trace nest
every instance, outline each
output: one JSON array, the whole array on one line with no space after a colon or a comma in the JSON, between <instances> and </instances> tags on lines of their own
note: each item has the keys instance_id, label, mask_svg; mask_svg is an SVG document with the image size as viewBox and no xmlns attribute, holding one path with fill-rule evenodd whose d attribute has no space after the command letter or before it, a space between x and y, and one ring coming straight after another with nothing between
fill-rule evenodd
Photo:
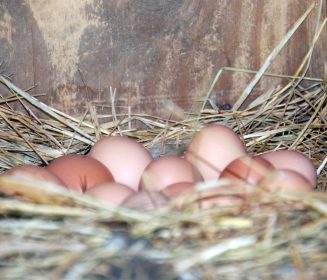
<instances>
[{"instance_id":1,"label":"nest","mask_svg":"<svg viewBox=\"0 0 327 280\"><path fill-rule=\"evenodd\" d=\"M110 208L89 197L68 192L46 182L23 181L16 178L0 177L0 193L9 188L15 191L15 196L0 195L0 276L4 279L68 279L326 279L327 195L325 191L327 183L326 85L322 79L314 79L301 76L282 76L289 82L286 86L266 92L246 106L242 104L254 86L255 81L267 75L267 64L256 74L252 82L231 110L221 111L209 102L212 89L222 71L242 71L238 69L226 68L219 72L199 113L195 114L186 113L173 107L175 114L174 120L141 114L99 116L91 103L85 115L78 118L67 115L44 104L12 83L8 77L0 76L2 94L0 109L0 166L1 172L21 164L44 165L56 157L70 153L86 153L95 141L105 135L125 135L135 139L147 147L155 157L165 154L183 154L185 147L200 128L211 123L223 124L231 128L241 137L251 155L279 149L292 149L304 153L311 159L317 170L318 182L315 192L298 195L268 193L264 196L250 198L241 205L225 208L215 208L200 211L192 206L176 211L173 203L149 213L120 207ZM14 110L11 102L18 102L25 110ZM276 48L270 57L270 61L279 53ZM39 118L41 112L48 116ZM298 71L304 68L305 62Z\"/></svg>"}]
</instances>

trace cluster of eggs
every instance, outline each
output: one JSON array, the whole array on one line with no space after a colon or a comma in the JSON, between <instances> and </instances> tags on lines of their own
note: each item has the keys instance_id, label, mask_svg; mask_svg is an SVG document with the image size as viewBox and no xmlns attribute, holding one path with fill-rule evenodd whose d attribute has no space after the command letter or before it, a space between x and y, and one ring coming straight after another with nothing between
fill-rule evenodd
<instances>
[{"instance_id":1,"label":"cluster of eggs","mask_svg":"<svg viewBox=\"0 0 327 280\"><path fill-rule=\"evenodd\" d=\"M215 193L198 198L201 208L207 208L216 205L230 205L258 189L272 192L279 191L294 191L303 192L312 191L316 183L316 174L315 169L310 160L303 154L295 151L283 150L275 151L255 156L248 154L244 145L238 136L233 130L221 125L211 124L201 129L194 137L187 148L183 157L171 156L163 156L153 160L150 152L141 144L134 140L125 136L107 136L96 142L87 155L66 155L53 160L47 167L40 167L27 165L15 167L5 172L2 176L10 175L23 172L42 180L49 181L76 192L90 195L109 205L123 205L127 207L145 209L151 209L164 205L170 200L188 191L192 193L199 182L217 182L221 179L226 179L228 183L220 194ZM227 195L222 195L222 193L237 193L239 196Z\"/></svg>"}]
</instances>

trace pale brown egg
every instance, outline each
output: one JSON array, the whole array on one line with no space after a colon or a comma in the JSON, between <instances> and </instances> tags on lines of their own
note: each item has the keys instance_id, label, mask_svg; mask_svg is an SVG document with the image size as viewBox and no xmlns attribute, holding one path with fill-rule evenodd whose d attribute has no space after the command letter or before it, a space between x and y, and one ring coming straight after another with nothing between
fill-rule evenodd
<instances>
[{"instance_id":1,"label":"pale brown egg","mask_svg":"<svg viewBox=\"0 0 327 280\"><path fill-rule=\"evenodd\" d=\"M205 181L218 179L221 172L231 161L246 154L245 147L236 133L229 128L221 125L212 124L200 130L192 140L187 149L185 156L185 158L198 168Z\"/></svg>"},{"instance_id":2,"label":"pale brown egg","mask_svg":"<svg viewBox=\"0 0 327 280\"><path fill-rule=\"evenodd\" d=\"M179 182L174 184L173 184L166 187L159 193L161 193L166 197L168 201L173 201L175 210L176 209L180 209L184 207L184 206L188 206L194 197L194 185L196 184L189 182Z\"/></svg>"},{"instance_id":3,"label":"pale brown egg","mask_svg":"<svg viewBox=\"0 0 327 280\"><path fill-rule=\"evenodd\" d=\"M309 158L300 152L288 150L280 150L276 151L273 151L265 153L259 156L260 157L268 161L277 169L289 169L297 172L303 175L311 184L315 186L317 181L317 174L315 168Z\"/></svg>"},{"instance_id":4,"label":"pale brown egg","mask_svg":"<svg viewBox=\"0 0 327 280\"><path fill-rule=\"evenodd\" d=\"M171 185L167 187L161 191L168 199L174 199L175 206L178 210L185 206L192 206L196 209L207 209L215 207L228 207L235 206L241 204L245 200L246 196L245 189L244 192L241 185L235 184L229 185L225 187L221 188L216 188L200 191L195 190L195 183L190 183L183 182Z\"/></svg>"},{"instance_id":5,"label":"pale brown egg","mask_svg":"<svg viewBox=\"0 0 327 280\"><path fill-rule=\"evenodd\" d=\"M238 180L242 180L250 185L254 186L270 171L274 169L273 165L268 161L263 158L246 155L236 159L227 165L220 175L220 178L229 178Z\"/></svg>"},{"instance_id":6,"label":"pale brown egg","mask_svg":"<svg viewBox=\"0 0 327 280\"><path fill-rule=\"evenodd\" d=\"M164 195L158 192L140 190L140 191L133 194L128 197L123 201L122 205L128 208L144 210L151 210L158 209L166 205L167 204L167 200Z\"/></svg>"},{"instance_id":7,"label":"pale brown egg","mask_svg":"<svg viewBox=\"0 0 327 280\"><path fill-rule=\"evenodd\" d=\"M309 192L314 190L314 187L305 177L293 170L281 169L277 169L270 172L259 182L258 187L264 190L267 190L271 192Z\"/></svg>"},{"instance_id":8,"label":"pale brown egg","mask_svg":"<svg viewBox=\"0 0 327 280\"><path fill-rule=\"evenodd\" d=\"M147 166L142 175L140 184L140 188L143 189L155 191L160 191L169 185L181 182L188 182L193 183L201 181L202 177L198 170L189 162L185 159L173 156L164 156L160 158L153 161Z\"/></svg>"},{"instance_id":9,"label":"pale brown egg","mask_svg":"<svg viewBox=\"0 0 327 280\"><path fill-rule=\"evenodd\" d=\"M223 194L225 195L214 195L210 196L200 199L198 199L197 203L198 203L197 207L203 210L217 207L218 208L235 207L240 205L244 203L244 199L240 196L234 195L229 195Z\"/></svg>"},{"instance_id":10,"label":"pale brown egg","mask_svg":"<svg viewBox=\"0 0 327 280\"><path fill-rule=\"evenodd\" d=\"M46 168L44 167L35 166L31 165L19 165L21 166L16 166L8 170L1 174L1 176L20 176L23 178L30 178L36 180L54 183L55 184L59 186L65 186L62 180ZM8 195L12 195L12 193L7 193Z\"/></svg>"},{"instance_id":11,"label":"pale brown egg","mask_svg":"<svg viewBox=\"0 0 327 280\"><path fill-rule=\"evenodd\" d=\"M111 173L102 163L95 159L87 156L74 154L76 155L68 155L62 156L52 161L46 168L53 173L62 180L66 187L72 190L76 191L80 193L84 192L90 188L101 183L113 181L113 177Z\"/></svg>"},{"instance_id":12,"label":"pale brown egg","mask_svg":"<svg viewBox=\"0 0 327 280\"><path fill-rule=\"evenodd\" d=\"M119 205L129 196L135 193L131 188L122 184L114 182L105 182L88 189L88 190L84 193L96 198L100 201L109 206L112 206Z\"/></svg>"},{"instance_id":13,"label":"pale brown egg","mask_svg":"<svg viewBox=\"0 0 327 280\"><path fill-rule=\"evenodd\" d=\"M216 207L221 208L230 207L234 207L242 204L247 200L247 195L246 184L243 182L239 182L235 183L231 181L230 185L227 180L225 185L221 185L217 183L219 186L206 189L198 190L196 188L194 192L190 192L187 196L190 203L192 200L192 206L196 209L207 209Z\"/></svg>"},{"instance_id":14,"label":"pale brown egg","mask_svg":"<svg viewBox=\"0 0 327 280\"><path fill-rule=\"evenodd\" d=\"M190 182L179 182L169 185L163 189L162 190L161 192L166 196L169 198L173 198L178 196L187 191L191 191L194 187L194 183Z\"/></svg>"},{"instance_id":15,"label":"pale brown egg","mask_svg":"<svg viewBox=\"0 0 327 280\"><path fill-rule=\"evenodd\" d=\"M89 156L98 160L104 164L111 172L116 182L126 185L136 191L138 190L138 187L141 176L145 168L152 160L150 152L142 145L136 141L127 137L121 136L107 136L95 143L89 152Z\"/></svg>"}]
</instances>

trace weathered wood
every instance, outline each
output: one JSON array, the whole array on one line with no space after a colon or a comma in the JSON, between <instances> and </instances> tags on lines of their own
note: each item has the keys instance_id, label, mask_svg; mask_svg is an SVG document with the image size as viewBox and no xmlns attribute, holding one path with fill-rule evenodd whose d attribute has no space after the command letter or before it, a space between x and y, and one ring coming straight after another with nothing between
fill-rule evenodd
<instances>
[{"instance_id":1,"label":"weathered wood","mask_svg":"<svg viewBox=\"0 0 327 280\"><path fill-rule=\"evenodd\" d=\"M111 1L77 0L2 0L0 4L0 61L4 62L0 69L6 73L14 73L13 81L23 89L38 84L33 93L48 93L41 101L72 114L82 114L88 101L106 101L110 105L109 86L117 88L116 101L118 105L131 106L133 112L153 113L162 115L167 113L164 103L169 100L189 111L195 102L205 96L216 73L222 66L229 66L253 69L259 69L265 59L294 23L306 10L314 0L206 0L117 0ZM313 36L319 5L297 32L270 68L270 72L293 74L310 46ZM213 99L219 103L233 103L242 92L252 76L239 73L225 73L213 91ZM319 77L326 75L327 63L327 55L324 51L326 36L325 31L316 46L308 74ZM273 78L264 78L256 88L257 95L282 81ZM326 16L326 6L322 14Z\"/></svg>"}]
</instances>

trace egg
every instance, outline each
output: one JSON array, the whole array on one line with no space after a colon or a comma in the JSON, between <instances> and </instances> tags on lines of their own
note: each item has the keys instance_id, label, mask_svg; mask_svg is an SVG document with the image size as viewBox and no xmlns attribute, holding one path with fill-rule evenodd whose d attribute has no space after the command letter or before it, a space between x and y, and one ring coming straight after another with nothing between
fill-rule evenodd
<instances>
[{"instance_id":1,"label":"egg","mask_svg":"<svg viewBox=\"0 0 327 280\"><path fill-rule=\"evenodd\" d=\"M303 154L299 152L290 150L279 150L277 151L273 151L265 153L260 155L260 157L268 161L277 169L289 169L297 172L303 175L311 184L315 186L317 181L317 174L315 168L309 158Z\"/></svg>"},{"instance_id":2,"label":"egg","mask_svg":"<svg viewBox=\"0 0 327 280\"><path fill-rule=\"evenodd\" d=\"M162 190L161 192L166 196L169 198L173 198L178 196L187 191L189 191L193 189L194 185L194 183L190 182L179 182L169 185L163 189Z\"/></svg>"},{"instance_id":3,"label":"egg","mask_svg":"<svg viewBox=\"0 0 327 280\"><path fill-rule=\"evenodd\" d=\"M194 137L187 148L185 155L185 158L198 168L205 181L212 180L217 180L222 170L233 160L246 154L245 147L236 133L228 127L216 124L211 124L206 127L201 129Z\"/></svg>"},{"instance_id":4,"label":"egg","mask_svg":"<svg viewBox=\"0 0 327 280\"><path fill-rule=\"evenodd\" d=\"M236 184L232 183L232 184L221 185L218 187L211 188L199 190L194 190L196 191L190 193L190 195L186 197L190 199L189 202L193 201L192 205L196 209L207 209L215 207L221 208L228 207L233 207L241 204L245 202L247 197L245 192L244 183L240 184Z\"/></svg>"},{"instance_id":5,"label":"egg","mask_svg":"<svg viewBox=\"0 0 327 280\"><path fill-rule=\"evenodd\" d=\"M189 162L182 158L174 156L164 156L160 158L155 160L154 160L147 166L142 175L140 184L140 188L143 189L155 191L160 191L169 185L180 182L188 182L193 183L201 181L202 177L198 170Z\"/></svg>"},{"instance_id":6,"label":"egg","mask_svg":"<svg viewBox=\"0 0 327 280\"><path fill-rule=\"evenodd\" d=\"M175 210L176 209L180 209L185 206L188 206L190 201L194 198L194 183L188 182L180 182L169 185L159 192L162 193L167 199L169 201L173 200Z\"/></svg>"},{"instance_id":7,"label":"egg","mask_svg":"<svg viewBox=\"0 0 327 280\"><path fill-rule=\"evenodd\" d=\"M227 178L241 180L249 184L250 185L254 186L270 171L274 168L272 164L268 161L263 158L246 155L236 159L227 165L220 175L220 178Z\"/></svg>"},{"instance_id":8,"label":"egg","mask_svg":"<svg viewBox=\"0 0 327 280\"><path fill-rule=\"evenodd\" d=\"M150 152L142 145L136 141L124 136L108 136L96 142L89 152L89 156L98 160L104 164L111 172L116 182L123 184L137 191L141 176L145 168L152 160Z\"/></svg>"},{"instance_id":9,"label":"egg","mask_svg":"<svg viewBox=\"0 0 327 280\"><path fill-rule=\"evenodd\" d=\"M129 196L135 192L130 188L129 187L119 183L113 182L105 182L88 189L85 193L86 194L98 199L100 201L109 206L119 205Z\"/></svg>"},{"instance_id":10,"label":"egg","mask_svg":"<svg viewBox=\"0 0 327 280\"><path fill-rule=\"evenodd\" d=\"M245 203L249 197L250 194L253 193L253 189L251 187L250 190L248 184L242 180L235 180L232 178L222 178L217 181L217 186L212 185L210 188L201 188L201 190L197 190L195 193L196 196L194 206L200 209L207 209L216 207L221 208L230 207L234 207L239 206Z\"/></svg>"},{"instance_id":11,"label":"egg","mask_svg":"<svg viewBox=\"0 0 327 280\"><path fill-rule=\"evenodd\" d=\"M59 186L63 186L64 188L64 184L63 181L45 167L42 167L30 165L19 165L21 166L16 166L6 171L0 175L1 176L22 176L22 178L31 178L32 180L36 180L50 182L55 184ZM11 195L14 193L8 193L6 194Z\"/></svg>"},{"instance_id":12,"label":"egg","mask_svg":"<svg viewBox=\"0 0 327 280\"><path fill-rule=\"evenodd\" d=\"M167 200L164 195L158 192L153 191L149 191L141 190L140 191L133 194L128 197L123 201L122 205L126 207L134 209L147 210L152 210L157 209L166 205L167 204Z\"/></svg>"},{"instance_id":13,"label":"egg","mask_svg":"<svg viewBox=\"0 0 327 280\"><path fill-rule=\"evenodd\" d=\"M287 169L277 169L270 172L259 182L258 187L272 192L308 192L313 191L314 187L307 178L303 176L299 173L293 170Z\"/></svg>"},{"instance_id":14,"label":"egg","mask_svg":"<svg viewBox=\"0 0 327 280\"><path fill-rule=\"evenodd\" d=\"M68 155L62 156L56 159L49 163L47 169L60 178L67 188L81 193L96 185L101 183L113 181L113 177L110 171L100 162L93 158L83 155Z\"/></svg>"},{"instance_id":15,"label":"egg","mask_svg":"<svg viewBox=\"0 0 327 280\"><path fill-rule=\"evenodd\" d=\"M214 195L198 199L197 203L198 203L197 207L203 210L218 207L216 208L220 208L233 207L238 206L245 202L243 198L242 200L242 197L235 195L229 195L223 194L225 195Z\"/></svg>"},{"instance_id":16,"label":"egg","mask_svg":"<svg viewBox=\"0 0 327 280\"><path fill-rule=\"evenodd\" d=\"M168 199L174 199L175 205L178 210L184 206L192 204L195 208L200 209L207 209L215 207L221 207L234 206L241 203L245 197L241 187L236 184L234 184L225 188L215 188L199 191L195 190L194 183L189 183L183 182L170 185L161 191Z\"/></svg>"}]
</instances>

